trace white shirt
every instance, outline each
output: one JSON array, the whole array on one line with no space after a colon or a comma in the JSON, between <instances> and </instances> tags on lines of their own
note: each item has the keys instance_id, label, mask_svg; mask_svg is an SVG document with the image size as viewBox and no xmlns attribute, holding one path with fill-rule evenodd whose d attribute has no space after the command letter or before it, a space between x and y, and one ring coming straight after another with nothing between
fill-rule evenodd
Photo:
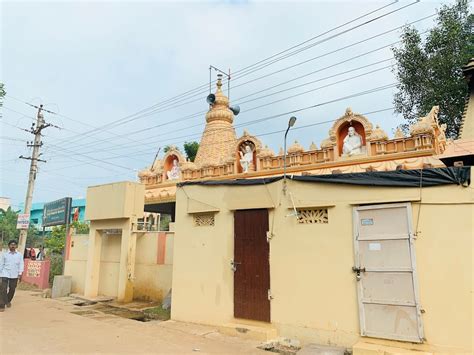
<instances>
[{"instance_id":1,"label":"white shirt","mask_svg":"<svg viewBox=\"0 0 474 355\"><path fill-rule=\"evenodd\" d=\"M13 279L18 278L18 276L22 274L24 270L24 264L22 255L18 252L13 252L8 251L1 254L0 259L0 277L12 278Z\"/></svg>"}]
</instances>

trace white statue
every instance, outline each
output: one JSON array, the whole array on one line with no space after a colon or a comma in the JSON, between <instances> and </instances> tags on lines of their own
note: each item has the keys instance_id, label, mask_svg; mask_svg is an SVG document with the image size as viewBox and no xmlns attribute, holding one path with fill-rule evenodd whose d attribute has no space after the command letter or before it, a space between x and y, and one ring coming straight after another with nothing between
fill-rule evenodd
<instances>
[{"instance_id":1,"label":"white statue","mask_svg":"<svg viewBox=\"0 0 474 355\"><path fill-rule=\"evenodd\" d=\"M250 146L246 144L245 149L245 154L241 151L239 151L241 159L240 158L240 163L242 167L243 171L243 173L248 173L250 165L253 163L253 153Z\"/></svg>"},{"instance_id":2,"label":"white statue","mask_svg":"<svg viewBox=\"0 0 474 355\"><path fill-rule=\"evenodd\" d=\"M170 171L167 172L167 176L169 180L176 180L180 178L180 169L177 158L173 160L173 165Z\"/></svg>"},{"instance_id":3,"label":"white statue","mask_svg":"<svg viewBox=\"0 0 474 355\"><path fill-rule=\"evenodd\" d=\"M343 154L348 154L346 155L350 156L358 154L361 154L362 141L362 137L355 131L354 127L350 126L348 130L348 133L344 139L343 150Z\"/></svg>"}]
</instances>

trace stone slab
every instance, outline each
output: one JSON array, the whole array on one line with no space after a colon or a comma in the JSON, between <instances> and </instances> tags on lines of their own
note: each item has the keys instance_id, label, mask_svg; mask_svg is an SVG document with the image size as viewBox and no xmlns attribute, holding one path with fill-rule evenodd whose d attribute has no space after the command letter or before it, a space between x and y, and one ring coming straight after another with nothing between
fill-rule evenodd
<instances>
[{"instance_id":1,"label":"stone slab","mask_svg":"<svg viewBox=\"0 0 474 355\"><path fill-rule=\"evenodd\" d=\"M306 345L302 349L297 352L298 355L344 355L346 350L345 348L320 345L311 343Z\"/></svg>"},{"instance_id":2,"label":"stone slab","mask_svg":"<svg viewBox=\"0 0 474 355\"><path fill-rule=\"evenodd\" d=\"M219 332L226 335L234 336L249 339L263 341L268 341L277 338L277 330L270 325L266 326L258 326L245 324L233 323L229 323L218 326Z\"/></svg>"},{"instance_id":3,"label":"stone slab","mask_svg":"<svg viewBox=\"0 0 474 355\"><path fill-rule=\"evenodd\" d=\"M72 276L59 275L55 275L53 282L53 285L51 294L51 298L57 298L69 296L71 292L72 278Z\"/></svg>"}]
</instances>

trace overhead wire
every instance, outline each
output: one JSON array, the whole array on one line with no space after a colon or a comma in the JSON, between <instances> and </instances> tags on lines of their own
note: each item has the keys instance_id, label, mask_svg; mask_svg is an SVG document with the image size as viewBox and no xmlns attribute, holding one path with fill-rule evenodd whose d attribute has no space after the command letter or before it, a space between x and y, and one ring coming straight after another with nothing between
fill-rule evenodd
<instances>
[{"instance_id":1,"label":"overhead wire","mask_svg":"<svg viewBox=\"0 0 474 355\"><path fill-rule=\"evenodd\" d=\"M370 15L398 2L396 1L388 4L371 11L362 15L343 24L329 30L321 34L294 46L279 53L277 55L288 51L302 45L331 32L347 25L360 19ZM82 137L97 130L101 131L105 129L109 130L112 123L116 127L120 122L125 121L129 118L137 115L135 113L134 115L130 115L121 119L110 122L102 126L98 127L94 130L83 132ZM372 22L389 15L413 5L419 2L419 0L414 2L389 12L389 13L381 15L373 19L367 21L352 29L358 28ZM238 73L243 71L258 64L263 61L261 61L256 64L247 67L241 70L235 71ZM263 60L265 61L276 56L274 55L270 57ZM348 33L347 29L344 33ZM156 105L151 106L156 108ZM144 110L138 111L143 112ZM243 74L241 72L241 77ZM180 95L176 96L179 97Z\"/></svg>"},{"instance_id":2,"label":"overhead wire","mask_svg":"<svg viewBox=\"0 0 474 355\"><path fill-rule=\"evenodd\" d=\"M240 126L247 126L281 117L300 112L310 109L319 107L347 99L365 95L389 89L395 87L396 83L389 84L352 94L326 101L318 103L312 105L297 109L265 117L258 119L245 122L240 124ZM189 139L196 136L200 136L202 134L198 134L194 136L187 135L183 136L173 137L163 143L171 142L174 144L178 144L173 140L185 138ZM137 152L124 154L120 157L132 157L138 154L149 153L154 150L147 149ZM114 165L125 169L130 170L130 168L121 166L108 162L109 165ZM219 144L223 142L219 142L217 143L211 143L208 145ZM107 161L103 159L110 159L112 158L105 158L99 160L101 161ZM235 126L239 128L239 125Z\"/></svg>"},{"instance_id":3,"label":"overhead wire","mask_svg":"<svg viewBox=\"0 0 474 355\"><path fill-rule=\"evenodd\" d=\"M71 151L74 153L77 153L73 151ZM416 3L416 2L415 1L415 3ZM413 2L413 4L414 4L414 3ZM405 5L405 7L406 7L406 6ZM373 20L372 19L372 21L373 21Z\"/></svg>"},{"instance_id":4,"label":"overhead wire","mask_svg":"<svg viewBox=\"0 0 474 355\"><path fill-rule=\"evenodd\" d=\"M328 87L342 83L368 75L391 67L391 65L373 70L334 82L321 86L290 96L285 97L278 100L267 103L253 107L247 109L246 112L249 112L259 108L271 105L275 103L283 101ZM391 60L391 58L383 60L374 63L353 69L315 80L309 83L313 83L331 78L352 72L360 69L365 68ZM206 123L201 123L194 125L185 127L181 129L175 130L161 134L156 135L149 138L156 138L180 131L186 130L190 129L194 127L203 127ZM137 145L122 147L118 149L128 148L129 149L134 147L143 146L143 143ZM113 150L117 150L117 148L112 148L110 149L101 149L101 152L104 152ZM84 151L83 153L87 154L96 152L96 150ZM248 100L248 102L273 95L274 94L270 94L253 100ZM295 87L296 88L306 84L302 84ZM236 128L240 127L239 125L235 125ZM130 132L129 134L134 134L134 132ZM280 93L286 90L282 90Z\"/></svg>"},{"instance_id":5,"label":"overhead wire","mask_svg":"<svg viewBox=\"0 0 474 355\"><path fill-rule=\"evenodd\" d=\"M275 74L295 67L308 62L325 56L351 47L355 45L360 44L372 39L402 28L406 25L403 25L367 38L363 40L355 42L349 45L342 47L330 52L309 59L284 68L279 70L240 84L234 87L235 88ZM389 44L361 54L361 55L349 58L344 61L333 64L332 65L290 80L278 84L251 94L246 95L235 100L234 102L241 104L240 99L246 98L258 93L286 84L292 81L298 80L304 77L329 68L336 66L372 53L392 46L400 42L400 40ZM130 132L117 136L118 137L128 137L132 134L140 133L152 129L187 120L198 117L206 112L206 110L204 110L167 122L150 127ZM436 15L432 14L406 24L409 25L428 19ZM99 141L87 144L87 146L92 146L109 141L104 139ZM199 99L184 103L187 104L201 100L201 97ZM248 102L247 100L242 103Z\"/></svg>"}]
</instances>

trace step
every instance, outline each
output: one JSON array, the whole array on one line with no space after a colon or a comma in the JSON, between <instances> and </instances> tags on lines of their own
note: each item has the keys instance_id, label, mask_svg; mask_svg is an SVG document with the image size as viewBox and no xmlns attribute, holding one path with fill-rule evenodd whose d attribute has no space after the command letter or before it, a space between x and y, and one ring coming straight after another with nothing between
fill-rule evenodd
<instances>
[{"instance_id":1,"label":"step","mask_svg":"<svg viewBox=\"0 0 474 355\"><path fill-rule=\"evenodd\" d=\"M361 341L352 346L353 354L354 355L406 355L410 354L415 355L433 355L433 352L427 352L410 349L401 348L397 347L387 346L380 344L374 344Z\"/></svg>"},{"instance_id":2,"label":"step","mask_svg":"<svg viewBox=\"0 0 474 355\"><path fill-rule=\"evenodd\" d=\"M218 326L219 332L226 335L234 336L243 338L261 341L268 341L277 338L277 330L270 324L263 323L261 324L257 324L237 323L231 322L233 323L228 323Z\"/></svg>"},{"instance_id":3,"label":"step","mask_svg":"<svg viewBox=\"0 0 474 355\"><path fill-rule=\"evenodd\" d=\"M302 349L297 352L297 355L343 355L346 353L346 349L342 347L338 347L328 346L310 343L310 344L305 345Z\"/></svg>"}]
</instances>

